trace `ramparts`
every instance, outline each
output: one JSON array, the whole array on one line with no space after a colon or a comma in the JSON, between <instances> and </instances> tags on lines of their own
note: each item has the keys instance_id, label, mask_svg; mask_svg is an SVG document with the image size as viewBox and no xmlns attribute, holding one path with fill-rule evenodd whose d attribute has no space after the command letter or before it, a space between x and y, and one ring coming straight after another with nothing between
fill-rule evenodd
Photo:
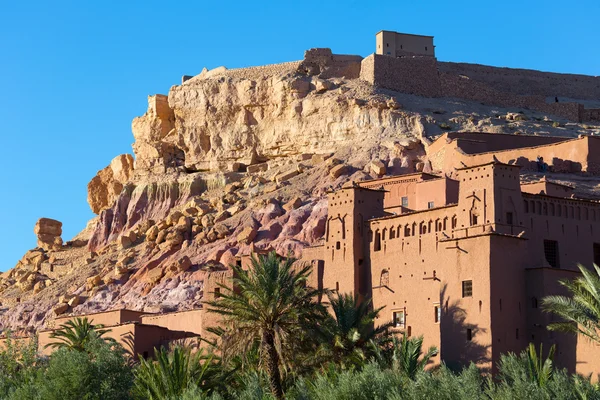
<instances>
[{"instance_id":1,"label":"ramparts","mask_svg":"<svg viewBox=\"0 0 600 400\"><path fill-rule=\"evenodd\" d=\"M411 57L397 58L384 55L372 54L361 61L361 65L360 78L371 83L375 86L401 92L427 97L442 97L442 93L441 86L437 70L437 62L435 58L431 57Z\"/></svg>"},{"instance_id":2,"label":"ramparts","mask_svg":"<svg viewBox=\"0 0 600 400\"><path fill-rule=\"evenodd\" d=\"M497 91L523 95L550 97L564 97L576 99L595 100L600 99L600 77L581 75L544 72L535 70L495 67L476 64L444 62L438 62L438 69L441 74L461 75L466 76L469 80L482 83Z\"/></svg>"}]
</instances>

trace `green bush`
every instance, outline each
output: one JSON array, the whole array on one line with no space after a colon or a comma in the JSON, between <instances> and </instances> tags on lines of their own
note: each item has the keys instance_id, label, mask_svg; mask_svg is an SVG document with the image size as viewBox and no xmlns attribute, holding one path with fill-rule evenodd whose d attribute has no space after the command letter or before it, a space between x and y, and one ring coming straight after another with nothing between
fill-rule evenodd
<instances>
[{"instance_id":1,"label":"green bush","mask_svg":"<svg viewBox=\"0 0 600 400\"><path fill-rule=\"evenodd\" d=\"M130 399L130 390L133 380L130 367L126 364L122 349L99 340L88 342L84 351L61 349L53 353L46 368L38 369L35 379L18 388L9 399L14 400L125 400Z\"/></svg>"}]
</instances>

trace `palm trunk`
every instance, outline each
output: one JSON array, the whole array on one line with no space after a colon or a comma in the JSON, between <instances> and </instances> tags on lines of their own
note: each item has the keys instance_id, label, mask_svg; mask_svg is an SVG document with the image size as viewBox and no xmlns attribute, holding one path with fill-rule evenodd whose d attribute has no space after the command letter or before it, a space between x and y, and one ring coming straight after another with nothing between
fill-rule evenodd
<instances>
[{"instance_id":1,"label":"palm trunk","mask_svg":"<svg viewBox=\"0 0 600 400\"><path fill-rule=\"evenodd\" d=\"M264 356L264 361L269 379L270 389L275 397L280 400L284 398L279 369L279 358L275 346L273 332L267 332L263 332L262 342L265 351Z\"/></svg>"}]
</instances>

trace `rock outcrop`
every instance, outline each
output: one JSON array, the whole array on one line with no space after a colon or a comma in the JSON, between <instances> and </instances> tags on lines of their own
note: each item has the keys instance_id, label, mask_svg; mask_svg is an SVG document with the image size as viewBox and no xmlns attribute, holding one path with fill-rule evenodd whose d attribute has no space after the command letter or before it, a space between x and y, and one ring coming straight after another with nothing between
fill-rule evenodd
<instances>
[{"instance_id":1,"label":"rock outcrop","mask_svg":"<svg viewBox=\"0 0 600 400\"><path fill-rule=\"evenodd\" d=\"M45 218L40 218L37 222L34 228L34 232L37 236L37 243L39 247L45 250L57 250L61 248L63 243L61 236L62 234L62 222L53 219Z\"/></svg>"},{"instance_id":2,"label":"rock outcrop","mask_svg":"<svg viewBox=\"0 0 600 400\"><path fill-rule=\"evenodd\" d=\"M134 163L133 157L129 154L124 154L116 157L112 160L109 166L99 171L95 177L88 183L88 203L94 213L98 214L112 205L122 190L124 185L133 177Z\"/></svg>"}]
</instances>

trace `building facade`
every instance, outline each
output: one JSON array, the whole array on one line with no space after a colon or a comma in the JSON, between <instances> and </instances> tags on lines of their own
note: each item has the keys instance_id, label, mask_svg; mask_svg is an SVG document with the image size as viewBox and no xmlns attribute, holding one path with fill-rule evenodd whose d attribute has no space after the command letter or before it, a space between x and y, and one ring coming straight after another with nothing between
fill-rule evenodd
<instances>
[{"instance_id":1,"label":"building facade","mask_svg":"<svg viewBox=\"0 0 600 400\"><path fill-rule=\"evenodd\" d=\"M493 372L502 353L523 351L530 342L557 346L556 363L574 372L587 373L598 371L598 347L575 336L551 332L546 329L553 317L541 311L542 297L553 294L565 294L558 280L578 276L577 263L589 266L600 261L600 202L571 198L571 190L544 179L534 184L520 184L520 166L493 161L485 164L457 169L452 178L419 173L352 184L329 194L329 210L324 244L304 250L303 259L312 262L318 272L313 283L320 288L355 293L361 298L372 298L374 308L385 307L377 323L393 321L395 330L413 336L424 336L426 346L435 345L441 350L435 361L453 365L466 365L472 361L483 369Z\"/></svg>"},{"instance_id":2,"label":"building facade","mask_svg":"<svg viewBox=\"0 0 600 400\"><path fill-rule=\"evenodd\" d=\"M413 56L426 56L435 57L435 47L433 43L433 36L416 35L382 30L376 34L376 54L385 55L389 55L394 57Z\"/></svg>"}]
</instances>

